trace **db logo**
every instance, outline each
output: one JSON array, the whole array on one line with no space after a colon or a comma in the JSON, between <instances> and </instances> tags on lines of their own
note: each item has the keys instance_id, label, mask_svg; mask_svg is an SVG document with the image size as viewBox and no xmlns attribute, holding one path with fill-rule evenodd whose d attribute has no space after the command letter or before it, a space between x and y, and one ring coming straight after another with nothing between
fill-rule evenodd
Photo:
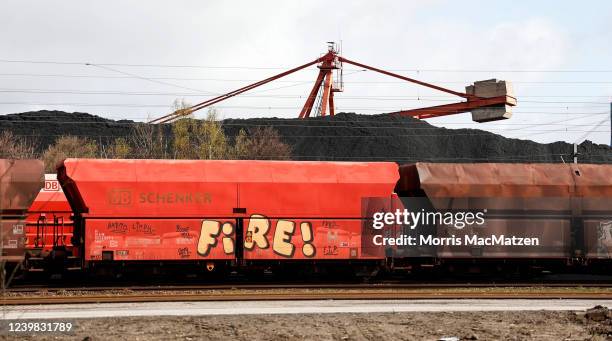
<instances>
[{"instance_id":1,"label":"db logo","mask_svg":"<svg viewBox=\"0 0 612 341\"><path fill-rule=\"evenodd\" d=\"M55 180L45 180L44 185L44 191L60 191L60 189L59 182Z\"/></svg>"},{"instance_id":2,"label":"db logo","mask_svg":"<svg viewBox=\"0 0 612 341\"><path fill-rule=\"evenodd\" d=\"M114 189L116 190L111 190L109 193L109 203L112 205L130 205L132 202L132 195L131 191L122 189Z\"/></svg>"}]
</instances>

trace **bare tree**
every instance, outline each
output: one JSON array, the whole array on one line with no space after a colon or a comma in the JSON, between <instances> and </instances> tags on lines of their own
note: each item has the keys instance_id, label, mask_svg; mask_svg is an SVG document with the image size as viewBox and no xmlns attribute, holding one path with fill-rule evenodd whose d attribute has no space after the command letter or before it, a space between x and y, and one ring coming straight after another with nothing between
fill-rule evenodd
<instances>
[{"instance_id":1,"label":"bare tree","mask_svg":"<svg viewBox=\"0 0 612 341\"><path fill-rule=\"evenodd\" d=\"M250 130L246 151L246 158L249 159L289 160L291 157L291 147L287 144L283 142L277 130L270 126L265 127L256 127Z\"/></svg>"},{"instance_id":2,"label":"bare tree","mask_svg":"<svg viewBox=\"0 0 612 341\"><path fill-rule=\"evenodd\" d=\"M192 112L188 110L192 105L183 98L184 99L176 99L173 103L174 114L178 114L183 118L194 118L193 112Z\"/></svg>"},{"instance_id":3,"label":"bare tree","mask_svg":"<svg viewBox=\"0 0 612 341\"><path fill-rule=\"evenodd\" d=\"M132 148L128 142L126 138L121 137L117 138L109 145L106 148L105 158L118 159L125 159L131 157Z\"/></svg>"},{"instance_id":4,"label":"bare tree","mask_svg":"<svg viewBox=\"0 0 612 341\"><path fill-rule=\"evenodd\" d=\"M98 147L95 141L85 138L74 136L60 136L54 144L48 147L43 156L43 160L45 164L46 171L51 172L55 171L57 165L63 160L70 157L75 158L96 158L98 154Z\"/></svg>"},{"instance_id":5,"label":"bare tree","mask_svg":"<svg viewBox=\"0 0 612 341\"><path fill-rule=\"evenodd\" d=\"M135 158L167 158L167 139L165 138L162 125L156 125L145 123L139 123L134 126L129 142L131 146L133 154Z\"/></svg>"},{"instance_id":6,"label":"bare tree","mask_svg":"<svg viewBox=\"0 0 612 341\"><path fill-rule=\"evenodd\" d=\"M234 146L230 149L231 153L230 158L235 159L248 159L249 144L250 142L249 137L244 129L241 128L237 134L234 139Z\"/></svg>"},{"instance_id":7,"label":"bare tree","mask_svg":"<svg viewBox=\"0 0 612 341\"><path fill-rule=\"evenodd\" d=\"M197 146L195 142L199 133L199 122L193 118L193 114L182 115L181 118L172 123L172 130L173 138L172 142L173 152L173 157L176 159L193 159L197 158ZM173 104L174 112L179 113L187 109L191 105L183 99L176 99Z\"/></svg>"},{"instance_id":8,"label":"bare tree","mask_svg":"<svg viewBox=\"0 0 612 341\"><path fill-rule=\"evenodd\" d=\"M15 136L11 131L5 130L0 133L0 158L19 159L24 159L37 158L35 145L31 140L26 138L22 136Z\"/></svg>"}]
</instances>

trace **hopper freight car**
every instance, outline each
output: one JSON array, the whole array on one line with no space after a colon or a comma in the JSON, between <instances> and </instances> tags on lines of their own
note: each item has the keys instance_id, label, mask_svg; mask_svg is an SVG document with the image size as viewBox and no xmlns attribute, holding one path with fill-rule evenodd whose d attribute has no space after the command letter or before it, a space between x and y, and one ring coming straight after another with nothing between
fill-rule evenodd
<instances>
[{"instance_id":1,"label":"hopper freight car","mask_svg":"<svg viewBox=\"0 0 612 341\"><path fill-rule=\"evenodd\" d=\"M1 253L0 257L0 261L4 265L8 265L9 270L14 269L15 265L20 264L23 260L25 252L25 222L26 212L32 201L43 185L43 163L38 160L16 160L0 159L0 237L1 242L0 249ZM2 274L3 280L5 274L3 270Z\"/></svg>"},{"instance_id":2,"label":"hopper freight car","mask_svg":"<svg viewBox=\"0 0 612 341\"><path fill-rule=\"evenodd\" d=\"M301 261L310 264L326 262L379 263L385 259L382 249L374 246L364 234L363 197L390 197L398 180L397 164L392 163L243 161L113 160L67 159L59 169L58 176L77 219L74 239L83 249L84 267L93 266L97 263L164 262L180 261L203 262L209 270L220 267L276 264L286 261Z\"/></svg>"},{"instance_id":3,"label":"hopper freight car","mask_svg":"<svg viewBox=\"0 0 612 341\"><path fill-rule=\"evenodd\" d=\"M422 265L423 259L417 258L431 256L438 266L445 264L456 269L458 264L467 264L474 268L474 264L485 261L499 270L510 264L532 265L535 269L544 266L562 268L571 265L585 265L608 262L612 255L612 165L564 164L468 164L419 163L412 165L399 166L400 178L396 191L406 205L417 202L421 206L429 207L438 212L482 212L484 224L462 227L439 224L431 228L429 240L443 241L425 248L398 247L393 249L393 258ZM402 234L403 226L399 226L394 234ZM500 240L501 236L514 240Z\"/></svg>"}]
</instances>

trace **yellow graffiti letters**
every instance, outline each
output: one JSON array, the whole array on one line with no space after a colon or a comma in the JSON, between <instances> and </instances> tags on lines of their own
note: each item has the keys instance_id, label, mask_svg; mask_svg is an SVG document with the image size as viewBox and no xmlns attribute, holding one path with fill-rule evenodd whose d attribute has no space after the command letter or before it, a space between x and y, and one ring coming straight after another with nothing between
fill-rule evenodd
<instances>
[{"instance_id":1,"label":"yellow graffiti letters","mask_svg":"<svg viewBox=\"0 0 612 341\"><path fill-rule=\"evenodd\" d=\"M300 230L302 234L302 238L304 242L302 249L303 254L307 257L313 257L316 251L314 245L312 244L313 240L313 236L312 227L310 223L306 222L302 222L300 225Z\"/></svg>"},{"instance_id":2,"label":"yellow graffiti letters","mask_svg":"<svg viewBox=\"0 0 612 341\"><path fill-rule=\"evenodd\" d=\"M303 244L300 249L303 256L310 258L315 256L316 251L312 226L310 222L299 222L299 229L296 228L297 223L295 221L280 219L276 221L273 232L273 236L268 236L268 233L272 227L271 222L266 216L255 214L248 219L248 223L245 231L240 235L236 235L236 230L233 223L228 221L224 222L213 220L203 220L197 246L197 253L203 257L208 257L212 249L216 248L219 239L225 255L235 254L237 238L245 238L241 240L246 251L254 251L256 248L261 249L268 249L270 246L269 238L271 238L272 250L275 254L287 258L292 258L295 256L296 244L300 246L300 241L294 241L293 238L297 232L301 237Z\"/></svg>"},{"instance_id":3,"label":"yellow graffiti letters","mask_svg":"<svg viewBox=\"0 0 612 341\"><path fill-rule=\"evenodd\" d=\"M212 248L217 245L217 241L216 237L220 234L220 223L217 221L207 220L202 221L200 236L198 242L197 251L199 255L203 256L207 256Z\"/></svg>"},{"instance_id":4,"label":"yellow graffiti letters","mask_svg":"<svg viewBox=\"0 0 612 341\"><path fill-rule=\"evenodd\" d=\"M230 237L234 232L234 228L232 224L228 222L227 222L222 225L222 231L225 236L222 239L223 247L225 254L230 254L234 253L234 240Z\"/></svg>"},{"instance_id":5,"label":"yellow graffiti letters","mask_svg":"<svg viewBox=\"0 0 612 341\"><path fill-rule=\"evenodd\" d=\"M292 257L295 248L291 241L295 228L295 223L291 221L285 220L279 220L276 225L276 228L273 241L273 248L274 252L282 256L287 257Z\"/></svg>"},{"instance_id":6,"label":"yellow graffiti letters","mask_svg":"<svg viewBox=\"0 0 612 341\"><path fill-rule=\"evenodd\" d=\"M256 244L258 248L265 249L269 247L268 241L266 235L270 227L270 223L268 219L261 215L252 215L249 220L249 224L247 230L247 235L250 231L251 238L244 241L244 248L247 250L252 250Z\"/></svg>"}]
</instances>

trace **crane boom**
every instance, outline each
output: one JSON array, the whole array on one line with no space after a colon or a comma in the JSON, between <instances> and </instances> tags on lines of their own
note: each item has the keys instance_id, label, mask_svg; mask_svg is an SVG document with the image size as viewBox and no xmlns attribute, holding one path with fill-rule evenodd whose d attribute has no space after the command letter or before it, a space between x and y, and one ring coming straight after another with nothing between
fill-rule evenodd
<instances>
[{"instance_id":1,"label":"crane boom","mask_svg":"<svg viewBox=\"0 0 612 341\"><path fill-rule=\"evenodd\" d=\"M200 103L184 109L179 109L174 112L158 118L148 123L165 123L190 114L194 112L229 98L245 92L262 85L283 77L317 63L322 59L320 58L313 61L276 75L255 83L246 86Z\"/></svg>"}]
</instances>

